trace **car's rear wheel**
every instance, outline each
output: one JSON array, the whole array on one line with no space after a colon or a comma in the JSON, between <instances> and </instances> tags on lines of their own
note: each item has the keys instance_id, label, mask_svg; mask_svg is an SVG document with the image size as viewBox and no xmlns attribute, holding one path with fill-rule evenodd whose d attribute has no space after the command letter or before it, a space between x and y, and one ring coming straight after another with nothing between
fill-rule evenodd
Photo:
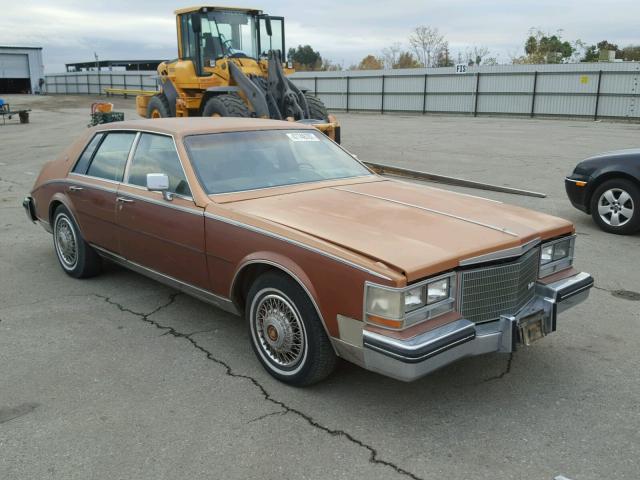
<instances>
[{"instance_id":1,"label":"car's rear wheel","mask_svg":"<svg viewBox=\"0 0 640 480\"><path fill-rule=\"evenodd\" d=\"M251 287L247 296L245 314L247 319L252 346L259 360L267 371L275 378L286 383L297 386L309 385L325 379L335 368L337 358L313 304L304 290L295 282L281 272L267 272L258 278Z\"/></svg>"},{"instance_id":2,"label":"car's rear wheel","mask_svg":"<svg viewBox=\"0 0 640 480\"><path fill-rule=\"evenodd\" d=\"M640 229L640 188L630 180L624 179L612 179L606 181L595 190L591 200L591 214L596 224L604 231L616 234L632 234Z\"/></svg>"},{"instance_id":3,"label":"car's rear wheel","mask_svg":"<svg viewBox=\"0 0 640 480\"><path fill-rule=\"evenodd\" d=\"M84 240L76 223L73 217L65 206L61 205L56 208L53 217L53 238L55 251L59 262L64 271L69 275L76 278L86 278L97 275L101 269L101 260L99 256L91 246Z\"/></svg>"}]
</instances>

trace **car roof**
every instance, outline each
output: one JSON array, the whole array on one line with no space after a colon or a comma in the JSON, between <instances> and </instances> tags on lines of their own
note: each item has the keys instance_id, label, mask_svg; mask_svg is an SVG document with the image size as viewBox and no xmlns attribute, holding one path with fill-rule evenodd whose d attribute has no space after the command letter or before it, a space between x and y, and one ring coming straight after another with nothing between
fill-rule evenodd
<instances>
[{"instance_id":1,"label":"car roof","mask_svg":"<svg viewBox=\"0 0 640 480\"><path fill-rule=\"evenodd\" d=\"M221 117L184 117L178 118L144 119L116 122L95 126L94 130L141 130L183 136L198 134L244 131L295 129L313 129L313 127L303 123L284 121L253 118Z\"/></svg>"}]
</instances>

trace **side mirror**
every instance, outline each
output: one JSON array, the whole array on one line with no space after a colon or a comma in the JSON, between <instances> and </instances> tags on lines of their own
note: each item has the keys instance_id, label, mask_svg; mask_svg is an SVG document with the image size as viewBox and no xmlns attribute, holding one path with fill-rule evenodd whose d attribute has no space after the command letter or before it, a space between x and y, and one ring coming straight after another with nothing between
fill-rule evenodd
<instances>
[{"instance_id":1,"label":"side mirror","mask_svg":"<svg viewBox=\"0 0 640 480\"><path fill-rule=\"evenodd\" d=\"M162 193L165 200L171 201L173 197L172 193L168 191L169 189L169 179L167 175L162 173L149 173L146 178L146 182L147 190L152 191L157 191Z\"/></svg>"}]
</instances>

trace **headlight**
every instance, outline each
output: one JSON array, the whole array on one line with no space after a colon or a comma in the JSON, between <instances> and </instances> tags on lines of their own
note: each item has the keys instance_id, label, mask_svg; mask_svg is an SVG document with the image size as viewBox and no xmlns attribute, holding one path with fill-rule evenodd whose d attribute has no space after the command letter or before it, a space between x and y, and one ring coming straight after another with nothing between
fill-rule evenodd
<instances>
[{"instance_id":1,"label":"headlight","mask_svg":"<svg viewBox=\"0 0 640 480\"><path fill-rule=\"evenodd\" d=\"M450 277L449 277L427 284L427 304L431 305L432 304L439 302L445 299L449 298Z\"/></svg>"},{"instance_id":2,"label":"headlight","mask_svg":"<svg viewBox=\"0 0 640 480\"><path fill-rule=\"evenodd\" d=\"M455 274L451 274L400 289L367 284L365 291L365 319L369 323L388 328L397 329L402 329L432 317L453 310L454 294L452 285L455 285Z\"/></svg>"},{"instance_id":3,"label":"headlight","mask_svg":"<svg viewBox=\"0 0 640 480\"><path fill-rule=\"evenodd\" d=\"M547 276L572 265L575 239L575 235L570 236L543 244L541 250L539 275L541 278Z\"/></svg>"}]
</instances>

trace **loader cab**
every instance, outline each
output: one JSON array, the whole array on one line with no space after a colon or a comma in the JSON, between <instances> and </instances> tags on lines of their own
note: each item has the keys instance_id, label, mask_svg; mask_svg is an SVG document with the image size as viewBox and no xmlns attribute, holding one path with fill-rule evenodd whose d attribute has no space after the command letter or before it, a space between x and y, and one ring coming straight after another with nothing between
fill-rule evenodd
<instances>
[{"instance_id":1,"label":"loader cab","mask_svg":"<svg viewBox=\"0 0 640 480\"><path fill-rule=\"evenodd\" d=\"M284 19L280 17L270 17L257 10L248 10L217 7L201 7L177 12L178 47L180 60L192 60L198 76L210 76L218 60L225 58L249 58L257 61L267 56L269 50L279 50L285 53L284 32Z\"/></svg>"}]
</instances>

